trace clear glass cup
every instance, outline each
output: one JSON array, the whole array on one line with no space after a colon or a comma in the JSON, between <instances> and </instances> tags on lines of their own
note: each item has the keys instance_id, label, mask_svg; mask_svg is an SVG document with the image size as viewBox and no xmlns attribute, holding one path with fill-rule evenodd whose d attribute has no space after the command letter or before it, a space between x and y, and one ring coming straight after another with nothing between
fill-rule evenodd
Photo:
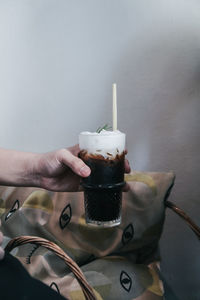
<instances>
[{"instance_id":1,"label":"clear glass cup","mask_svg":"<svg viewBox=\"0 0 200 300\"><path fill-rule=\"evenodd\" d=\"M121 221L122 193L122 189L125 183L124 180L125 162L125 134L118 131L103 131L100 133L81 132L79 136L79 144L80 150L79 157L91 168L91 173L89 177L82 179L82 184L84 191L84 199L86 223L101 227L111 227L119 225Z\"/></svg>"}]
</instances>

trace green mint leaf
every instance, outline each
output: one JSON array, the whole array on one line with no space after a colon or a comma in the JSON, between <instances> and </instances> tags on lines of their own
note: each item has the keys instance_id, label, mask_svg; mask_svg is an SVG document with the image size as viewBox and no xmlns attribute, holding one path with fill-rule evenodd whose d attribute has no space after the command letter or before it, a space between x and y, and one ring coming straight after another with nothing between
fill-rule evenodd
<instances>
[{"instance_id":1,"label":"green mint leaf","mask_svg":"<svg viewBox=\"0 0 200 300\"><path fill-rule=\"evenodd\" d=\"M103 125L105 126L99 127L98 128L96 131L98 133L99 133L103 130L108 130L112 128L112 127L107 124Z\"/></svg>"}]
</instances>

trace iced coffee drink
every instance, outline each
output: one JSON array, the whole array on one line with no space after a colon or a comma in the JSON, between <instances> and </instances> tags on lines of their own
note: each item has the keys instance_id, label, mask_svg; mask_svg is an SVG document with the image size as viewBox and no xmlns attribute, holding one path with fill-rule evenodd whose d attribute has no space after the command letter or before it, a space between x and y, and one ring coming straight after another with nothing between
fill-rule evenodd
<instances>
[{"instance_id":1,"label":"iced coffee drink","mask_svg":"<svg viewBox=\"0 0 200 300\"><path fill-rule=\"evenodd\" d=\"M111 131L102 130L100 133L84 132L80 133L79 137L80 157L91 169L91 173L89 177L82 179L82 185L84 189L84 195L86 222L89 224L105 227L112 227L120 224L121 220L122 189L124 185L124 173L125 165L124 167L125 149L125 134L117 130Z\"/></svg>"}]
</instances>

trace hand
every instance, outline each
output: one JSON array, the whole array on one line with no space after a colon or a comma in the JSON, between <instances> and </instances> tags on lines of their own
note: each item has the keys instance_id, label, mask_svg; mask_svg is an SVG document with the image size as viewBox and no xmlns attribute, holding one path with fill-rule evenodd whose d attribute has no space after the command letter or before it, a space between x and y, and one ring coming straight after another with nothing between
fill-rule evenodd
<instances>
[{"instance_id":1,"label":"hand","mask_svg":"<svg viewBox=\"0 0 200 300\"><path fill-rule=\"evenodd\" d=\"M79 190L80 182L81 177L86 177L90 175L90 169L79 157L78 159L78 154L80 150L78 145L65 149L62 149L52 152L39 155L39 159L37 158L38 161L36 165L36 169L33 171L37 174L39 174L39 186L46 189L54 191L70 191L70 192Z\"/></svg>"},{"instance_id":2,"label":"hand","mask_svg":"<svg viewBox=\"0 0 200 300\"><path fill-rule=\"evenodd\" d=\"M4 257L4 253L5 255L3 248L1 246L3 239L3 235L1 231L0 234L0 259L1 261Z\"/></svg>"},{"instance_id":3,"label":"hand","mask_svg":"<svg viewBox=\"0 0 200 300\"><path fill-rule=\"evenodd\" d=\"M39 160L37 156L38 163L36 165L35 173L39 175L39 182L38 186L49 190L56 191L76 191L80 190L80 181L81 177L85 177L89 176L91 171L89 167L79 158L78 159L78 154L80 150L78 145L65 149L58 150L53 152L42 154L39 155ZM128 161L129 160L125 160L125 172L128 173L130 172L130 167ZM128 185L124 186L124 191L128 190Z\"/></svg>"},{"instance_id":4,"label":"hand","mask_svg":"<svg viewBox=\"0 0 200 300\"><path fill-rule=\"evenodd\" d=\"M125 160L125 173L127 173L127 174L131 172L131 168L128 160L126 158ZM124 185L123 191L125 192L129 191L130 187L128 183L126 181L125 187ZM126 150L125 153L125 155L129 152Z\"/></svg>"}]
</instances>

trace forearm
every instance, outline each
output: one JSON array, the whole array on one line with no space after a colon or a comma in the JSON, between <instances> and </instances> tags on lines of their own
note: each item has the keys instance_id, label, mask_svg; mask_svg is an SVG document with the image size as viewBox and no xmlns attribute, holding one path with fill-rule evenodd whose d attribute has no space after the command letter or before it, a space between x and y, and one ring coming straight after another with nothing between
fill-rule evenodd
<instances>
[{"instance_id":1,"label":"forearm","mask_svg":"<svg viewBox=\"0 0 200 300\"><path fill-rule=\"evenodd\" d=\"M66 149L64 148L55 151L41 154L28 152L24 152L12 150L8 150L0 148L0 185L19 186L39 187L55 191L76 191L79 189L80 177L87 177L90 173L90 168L79 158L77 156L79 149L78 145Z\"/></svg>"},{"instance_id":2,"label":"forearm","mask_svg":"<svg viewBox=\"0 0 200 300\"><path fill-rule=\"evenodd\" d=\"M21 186L37 186L38 184L38 176L35 170L35 166L37 159L38 161L39 154L32 153L28 152L24 152L12 150L9 150L0 148L0 185Z\"/></svg>"}]
</instances>

